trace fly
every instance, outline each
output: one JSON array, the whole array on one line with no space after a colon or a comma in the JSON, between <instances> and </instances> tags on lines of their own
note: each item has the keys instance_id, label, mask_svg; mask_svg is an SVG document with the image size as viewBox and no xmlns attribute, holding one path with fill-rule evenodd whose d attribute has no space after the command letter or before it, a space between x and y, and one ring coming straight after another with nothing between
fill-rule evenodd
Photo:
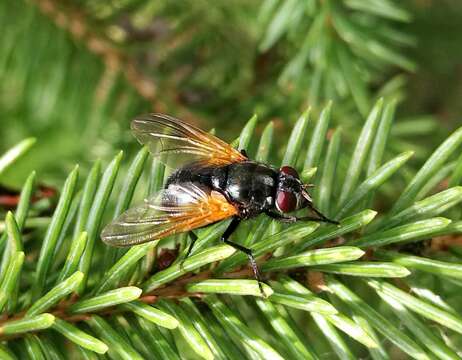
<instances>
[{"instance_id":1,"label":"fly","mask_svg":"<svg viewBox=\"0 0 462 360\"><path fill-rule=\"evenodd\" d=\"M177 168L168 178L163 189L140 205L129 209L105 228L101 236L103 241L109 245L121 247L136 245L160 239L171 235L190 231L229 218L233 219L221 237L221 241L248 255L253 272L261 287L261 276L251 249L229 240L241 221L255 217L263 213L279 221L289 223L300 221L315 221L339 224L325 216L314 207L308 191L308 185L302 183L296 170L288 165L278 169L266 164L250 160L243 148L239 151L220 139L180 120L161 114L150 114L134 119L131 124L132 131L137 140L148 147L153 156L158 157L165 165ZM309 209L315 216L297 217L288 213L305 208ZM191 231L193 239L188 249L186 257L191 253L196 237Z\"/></svg>"}]
</instances>

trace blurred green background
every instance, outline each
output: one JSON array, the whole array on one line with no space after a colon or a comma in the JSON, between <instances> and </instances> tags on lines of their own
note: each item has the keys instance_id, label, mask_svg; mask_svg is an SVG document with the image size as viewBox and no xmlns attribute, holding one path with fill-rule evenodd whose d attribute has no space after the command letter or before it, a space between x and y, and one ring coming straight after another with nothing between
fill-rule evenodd
<instances>
[{"instance_id":1,"label":"blurred green background","mask_svg":"<svg viewBox=\"0 0 462 360\"><path fill-rule=\"evenodd\" d=\"M332 126L342 125L346 143L353 142L376 98L396 99L399 103L396 121L392 130L392 150L397 151L416 149L415 165L424 158L454 129L461 124L462 96L462 1L411 0L406 2L370 0L268 0L264 1L230 0L141 1L136 0L93 1L19 0L0 2L0 154L27 136L37 137L37 142L33 149L1 177L0 182L18 188L32 169L36 169L41 183L59 185L74 164L80 163L84 174L96 158L109 159L117 149L123 149L130 155L138 146L129 131L129 122L136 115L151 111L163 112L178 117L207 129L216 128L217 134L230 142L236 137L244 123L255 113L260 117L257 131L261 132L267 121L273 120L278 134L287 134L301 112L310 105L316 115L329 100L334 102ZM285 136L277 136L282 145Z\"/></svg>"}]
</instances>

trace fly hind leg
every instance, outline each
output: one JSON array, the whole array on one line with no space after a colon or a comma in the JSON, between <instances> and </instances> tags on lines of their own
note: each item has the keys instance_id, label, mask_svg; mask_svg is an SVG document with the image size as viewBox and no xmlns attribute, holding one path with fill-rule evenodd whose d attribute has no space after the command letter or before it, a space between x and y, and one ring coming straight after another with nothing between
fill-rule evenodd
<instances>
[{"instance_id":1,"label":"fly hind leg","mask_svg":"<svg viewBox=\"0 0 462 360\"><path fill-rule=\"evenodd\" d=\"M183 266L185 261L189 256L194 246L196 241L198 238L196 234L192 231L191 230L188 234L191 239L189 246L185 255L180 261L180 267L183 271L184 270L184 266Z\"/></svg>"},{"instance_id":2,"label":"fly hind leg","mask_svg":"<svg viewBox=\"0 0 462 360\"><path fill-rule=\"evenodd\" d=\"M232 221L221 237L221 239L225 244L229 245L238 250L244 253L248 256L254 275L258 283L259 289L263 297L267 297L263 290L262 284L262 280L259 269L254 256L253 255L252 250L241 245L233 242L228 239L237 228L241 220L237 217L234 217Z\"/></svg>"},{"instance_id":3,"label":"fly hind leg","mask_svg":"<svg viewBox=\"0 0 462 360\"><path fill-rule=\"evenodd\" d=\"M184 258L184 260L188 258L198 238L196 234L192 231L191 231L187 234L191 237L191 241L189 245L188 249Z\"/></svg>"}]
</instances>

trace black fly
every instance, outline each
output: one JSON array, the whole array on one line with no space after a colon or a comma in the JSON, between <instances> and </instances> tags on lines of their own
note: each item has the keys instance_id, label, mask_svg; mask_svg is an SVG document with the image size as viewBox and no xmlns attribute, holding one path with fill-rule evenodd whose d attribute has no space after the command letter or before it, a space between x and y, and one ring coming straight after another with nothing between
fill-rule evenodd
<instances>
[{"instance_id":1,"label":"black fly","mask_svg":"<svg viewBox=\"0 0 462 360\"><path fill-rule=\"evenodd\" d=\"M338 224L336 221L328 219L313 206L312 200L307 191L308 185L302 183L297 172L294 168L287 166L276 169L268 165L250 160L244 149L238 151L220 139L180 120L161 114L151 114L133 120L131 127L134 135L140 143L148 146L152 154L160 158L166 165L178 167L167 179L165 188L139 206L129 209L102 231L102 239L105 243L115 246L130 246L155 240L208 225L227 218L233 219L221 237L223 242L245 253L249 258L255 276L260 285L261 278L255 259L250 249L228 240L241 221L254 217L262 213L282 222L317 221ZM307 207L315 216L296 217L287 213ZM194 237L187 254L191 251L195 237Z\"/></svg>"}]
</instances>

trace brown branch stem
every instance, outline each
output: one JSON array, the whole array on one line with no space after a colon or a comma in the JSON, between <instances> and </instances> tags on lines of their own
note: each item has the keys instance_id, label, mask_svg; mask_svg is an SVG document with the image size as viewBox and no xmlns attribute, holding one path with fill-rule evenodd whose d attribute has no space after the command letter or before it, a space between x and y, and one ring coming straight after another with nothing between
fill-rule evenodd
<instances>
[{"instance_id":1,"label":"brown branch stem","mask_svg":"<svg viewBox=\"0 0 462 360\"><path fill-rule=\"evenodd\" d=\"M151 77L143 73L135 59L128 55L101 31L98 30L98 24L93 24L89 16L73 4L67 1L47 0L32 0L43 14L49 18L60 28L67 32L77 41L85 45L90 52L101 58L106 68L102 78L103 85L112 78L120 71L123 73L127 81L135 90L140 96L150 102L152 106L152 110L156 112L168 112L169 108L169 101L165 101L159 98L157 91L157 86ZM184 118L191 122L198 124L202 122L198 117L182 106L177 101L175 94L171 94L170 102L175 103L175 109L176 115ZM100 97L107 90L103 89L101 91L97 91L95 96Z\"/></svg>"},{"instance_id":2,"label":"brown branch stem","mask_svg":"<svg viewBox=\"0 0 462 360\"><path fill-rule=\"evenodd\" d=\"M143 293L138 300L148 304L154 304L159 300L164 298L169 299L178 299L184 297L201 297L201 293L190 293L184 290L186 284L210 278L214 275L211 270L206 270L195 275L187 274L173 282L165 286L147 293ZM80 299L76 296L71 294L71 297L58 303L54 308L48 310L47 312L65 321L74 323L84 321L90 319L93 314L103 316L107 316L127 311L115 306L109 307L93 313L81 314L73 314L67 312L68 308ZM1 329L6 322L24 319L26 309L10 317L4 316L0 319L0 341L19 337L23 334L12 335L10 336L2 334ZM250 268L246 267L227 274L226 277L230 278L247 277L253 274Z\"/></svg>"}]
</instances>

